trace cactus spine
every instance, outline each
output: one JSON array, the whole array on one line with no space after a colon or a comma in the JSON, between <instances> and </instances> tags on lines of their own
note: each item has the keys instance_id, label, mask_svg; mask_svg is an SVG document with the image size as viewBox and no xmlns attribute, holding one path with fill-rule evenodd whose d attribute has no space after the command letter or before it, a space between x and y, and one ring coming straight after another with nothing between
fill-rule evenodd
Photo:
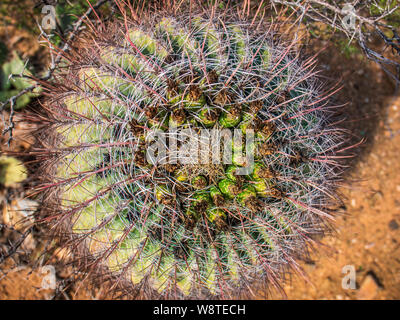
<instances>
[{"instance_id":1,"label":"cactus spine","mask_svg":"<svg viewBox=\"0 0 400 320\"><path fill-rule=\"evenodd\" d=\"M260 279L268 279L271 284L279 285L281 274L307 253L307 242L311 236L322 232L329 215L327 209L337 177L337 165L329 156L341 142L340 134L330 125L329 114L326 110L326 97L310 69L313 63L300 60L290 46L273 39L273 33L258 32L248 23L223 16L210 17L200 14L188 15L163 15L141 24L127 21L126 26L115 21L108 34L97 34L71 58L72 62L58 72L60 83L57 93L53 92L47 103L51 121L48 129L54 138L45 147L53 154L50 189L56 188L59 201L58 217L63 230L82 245L93 260L129 285L145 288L148 296L201 297L204 293L228 298ZM237 170L246 166L246 152L240 144L233 142L231 164L209 164L153 163L145 156L149 145L146 133L156 129L167 134L171 128L186 129L199 133L202 129L239 130L246 137L247 129L253 130L255 139L251 147L255 160L251 172L240 176ZM184 144L178 139L178 149Z\"/></svg>"}]
</instances>

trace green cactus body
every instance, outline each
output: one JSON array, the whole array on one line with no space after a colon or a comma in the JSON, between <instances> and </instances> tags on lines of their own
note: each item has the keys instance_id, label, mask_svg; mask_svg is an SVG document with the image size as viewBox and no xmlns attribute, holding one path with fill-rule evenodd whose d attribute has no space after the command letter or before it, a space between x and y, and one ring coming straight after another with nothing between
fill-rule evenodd
<instances>
[{"instance_id":1,"label":"green cactus body","mask_svg":"<svg viewBox=\"0 0 400 320\"><path fill-rule=\"evenodd\" d=\"M225 171L227 178L234 182L238 182L238 178L237 174L239 167L234 165L229 165Z\"/></svg>"},{"instance_id":2,"label":"green cactus body","mask_svg":"<svg viewBox=\"0 0 400 320\"><path fill-rule=\"evenodd\" d=\"M217 112L211 108L209 107L205 107L203 108L202 108L199 114L201 121L206 127L210 127L214 126L217 120Z\"/></svg>"},{"instance_id":3,"label":"green cactus body","mask_svg":"<svg viewBox=\"0 0 400 320\"><path fill-rule=\"evenodd\" d=\"M180 182L184 182L188 180L188 174L183 170L178 170L176 171L175 172L175 176L176 180Z\"/></svg>"},{"instance_id":4,"label":"green cactus body","mask_svg":"<svg viewBox=\"0 0 400 320\"><path fill-rule=\"evenodd\" d=\"M237 186L234 181L227 179L222 179L218 184L218 186L221 191L227 198L232 199L235 197L238 192L237 187Z\"/></svg>"},{"instance_id":5,"label":"green cactus body","mask_svg":"<svg viewBox=\"0 0 400 320\"><path fill-rule=\"evenodd\" d=\"M241 192L237 195L238 200L242 205L246 205L246 203L248 200L255 199L256 197L256 191L254 187L250 185L246 186L245 186Z\"/></svg>"},{"instance_id":6,"label":"green cactus body","mask_svg":"<svg viewBox=\"0 0 400 320\"><path fill-rule=\"evenodd\" d=\"M206 100L204 95L197 92L198 88L194 89L190 87L189 92L185 97L185 100L184 105L187 110L196 111L197 111L206 104Z\"/></svg>"},{"instance_id":7,"label":"green cactus body","mask_svg":"<svg viewBox=\"0 0 400 320\"><path fill-rule=\"evenodd\" d=\"M233 112L232 111L233 108L232 107L228 107L226 111L222 113L219 119L219 123L220 123L222 127L228 128L232 128L236 126L241 120L241 113Z\"/></svg>"},{"instance_id":8,"label":"green cactus body","mask_svg":"<svg viewBox=\"0 0 400 320\"><path fill-rule=\"evenodd\" d=\"M58 71L58 78L66 82L47 104L51 114L51 142L46 144L46 150L58 150L62 156L55 156L51 170L57 190L61 216L71 223L60 224L77 239L87 238L85 244L90 256L99 257L100 265L133 286L145 289L145 297L201 297L206 293L220 297L232 297L250 284L270 277L279 282L279 274L291 266L294 254L298 257L307 252L306 239L324 224L327 194L333 191L332 181L337 177L333 160L325 161L328 153L340 145L339 136L331 130L324 106L315 82L294 52L272 38L272 34L262 34L249 25L223 16L209 17L198 14L183 16L161 15L142 24L127 21L127 29L102 36L100 43L93 41L75 63ZM257 160L254 164L247 161L245 144L234 141L229 143L232 163L170 163L167 156L150 163L146 153L153 142L146 138L155 128L166 135L165 145L173 139L172 130L198 133L204 129L226 130L234 136L237 129L245 141L251 128L256 138L248 148ZM185 139L178 135L177 150L183 150ZM253 170L249 173L239 173L249 164Z\"/></svg>"},{"instance_id":9,"label":"green cactus body","mask_svg":"<svg viewBox=\"0 0 400 320\"><path fill-rule=\"evenodd\" d=\"M196 189L200 189L201 190L207 187L208 183L207 184L207 179L203 176L197 176L193 178L191 182L192 186Z\"/></svg>"},{"instance_id":10,"label":"green cactus body","mask_svg":"<svg viewBox=\"0 0 400 320\"><path fill-rule=\"evenodd\" d=\"M223 205L225 200L223 195L219 188L215 186L212 186L210 189L210 196L214 204L214 205L218 207Z\"/></svg>"}]
</instances>

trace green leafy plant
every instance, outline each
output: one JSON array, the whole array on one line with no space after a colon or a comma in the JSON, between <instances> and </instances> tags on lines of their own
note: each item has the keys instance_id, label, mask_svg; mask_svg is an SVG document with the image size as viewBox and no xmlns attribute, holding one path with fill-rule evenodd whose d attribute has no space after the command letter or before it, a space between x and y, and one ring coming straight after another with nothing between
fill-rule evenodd
<instances>
[{"instance_id":1,"label":"green leafy plant","mask_svg":"<svg viewBox=\"0 0 400 320\"><path fill-rule=\"evenodd\" d=\"M13 157L1 156L0 159L0 185L7 187L13 187L27 178L27 173L26 169L21 161Z\"/></svg>"},{"instance_id":2,"label":"green leafy plant","mask_svg":"<svg viewBox=\"0 0 400 320\"><path fill-rule=\"evenodd\" d=\"M9 62L5 62L6 60L6 54L0 56L1 60L4 62L1 67L0 72L0 102L5 102L9 99L17 95L23 90L32 86L34 82L30 80L23 77L24 75L27 76L31 75L30 71L26 67L24 63L16 52L12 52L12 58ZM31 98L37 96L37 93L27 92L21 96L16 99L14 106L15 109L20 109L26 106L31 100Z\"/></svg>"}]
</instances>

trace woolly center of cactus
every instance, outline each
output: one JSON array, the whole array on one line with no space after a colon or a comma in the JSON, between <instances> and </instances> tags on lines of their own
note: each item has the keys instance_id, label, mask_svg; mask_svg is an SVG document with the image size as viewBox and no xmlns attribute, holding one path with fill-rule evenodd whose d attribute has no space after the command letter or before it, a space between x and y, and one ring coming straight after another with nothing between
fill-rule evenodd
<instances>
[{"instance_id":1,"label":"woolly center of cactus","mask_svg":"<svg viewBox=\"0 0 400 320\"><path fill-rule=\"evenodd\" d=\"M62 182L62 205L68 211L74 233L84 236L91 254L102 260L107 268L114 272L123 272L132 284L146 283L159 292L178 291L185 295L204 289L218 295L263 275L278 273L291 251L304 247L304 233L317 225L319 212L317 208L324 202L322 186L328 163L308 160L332 148L333 139L318 134L325 122L316 108L319 94L307 76L306 68L283 47L239 24L226 24L198 17L188 20L165 18L150 27L134 26L123 35L98 42L90 48L85 61L69 69L69 76L75 79L62 99L61 108L65 114L57 130L66 155L58 162L57 176ZM231 140L227 147L231 152L227 162L222 155L228 144L204 142L201 132L228 132L231 137L240 134L240 138ZM184 151L188 144L184 134L198 137L198 147ZM194 163L182 162L182 154L199 157ZM217 163L201 161L202 156L213 157L218 150ZM155 138L156 133L164 137L163 143ZM248 143L249 133L255 138ZM154 157L149 157L149 149Z\"/></svg>"}]
</instances>

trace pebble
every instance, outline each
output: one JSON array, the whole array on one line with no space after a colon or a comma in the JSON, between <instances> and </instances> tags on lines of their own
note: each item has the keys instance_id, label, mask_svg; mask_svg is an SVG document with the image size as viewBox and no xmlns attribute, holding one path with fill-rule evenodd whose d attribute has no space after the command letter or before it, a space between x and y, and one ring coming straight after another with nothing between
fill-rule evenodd
<instances>
[{"instance_id":1,"label":"pebble","mask_svg":"<svg viewBox=\"0 0 400 320\"><path fill-rule=\"evenodd\" d=\"M357 299L360 300L370 300L374 299L377 295L378 294L379 286L374 277L370 274L365 277L365 278L361 285L357 295Z\"/></svg>"},{"instance_id":2,"label":"pebble","mask_svg":"<svg viewBox=\"0 0 400 320\"><path fill-rule=\"evenodd\" d=\"M376 243L373 242L369 243L365 245L365 249L367 249L367 250L372 248L376 245L374 244Z\"/></svg>"},{"instance_id":3,"label":"pebble","mask_svg":"<svg viewBox=\"0 0 400 320\"><path fill-rule=\"evenodd\" d=\"M392 219L389 223L389 227L391 230L395 230L399 229L399 225L396 220Z\"/></svg>"},{"instance_id":4,"label":"pebble","mask_svg":"<svg viewBox=\"0 0 400 320\"><path fill-rule=\"evenodd\" d=\"M29 227L33 221L32 213L35 211L39 204L35 201L27 199L16 199L11 201L11 203L7 204L3 208L3 222L8 225L18 230L22 231Z\"/></svg>"},{"instance_id":5,"label":"pebble","mask_svg":"<svg viewBox=\"0 0 400 320\"><path fill-rule=\"evenodd\" d=\"M381 191L378 191L374 193L371 197L369 201L369 204L373 207L375 207L376 203L382 199L383 197L383 195Z\"/></svg>"}]
</instances>

